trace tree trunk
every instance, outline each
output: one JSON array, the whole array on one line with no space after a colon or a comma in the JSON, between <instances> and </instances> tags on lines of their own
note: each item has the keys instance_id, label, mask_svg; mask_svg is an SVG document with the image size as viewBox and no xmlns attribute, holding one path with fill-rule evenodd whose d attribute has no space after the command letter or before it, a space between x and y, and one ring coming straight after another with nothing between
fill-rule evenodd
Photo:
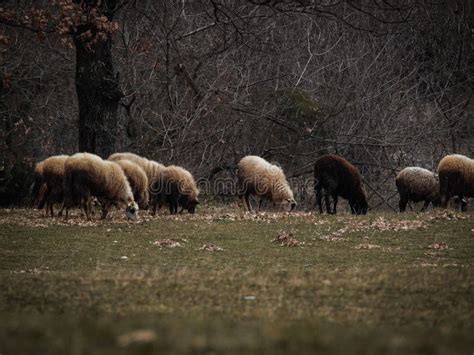
<instances>
[{"instance_id":1,"label":"tree trunk","mask_svg":"<svg viewBox=\"0 0 474 355\"><path fill-rule=\"evenodd\" d=\"M79 34L86 32L89 28L83 28L73 38L76 49L76 87L79 109L79 151L94 153L106 158L115 151L118 123L118 109L120 100L123 96L118 80L114 72L111 49L112 41L110 36L93 44L82 39Z\"/></svg>"}]
</instances>

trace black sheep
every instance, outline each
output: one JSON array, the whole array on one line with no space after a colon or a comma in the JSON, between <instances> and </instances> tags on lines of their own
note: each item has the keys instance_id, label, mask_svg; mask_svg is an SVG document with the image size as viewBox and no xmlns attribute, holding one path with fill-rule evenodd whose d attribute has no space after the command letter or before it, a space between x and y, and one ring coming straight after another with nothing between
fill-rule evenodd
<instances>
[{"instance_id":1,"label":"black sheep","mask_svg":"<svg viewBox=\"0 0 474 355\"><path fill-rule=\"evenodd\" d=\"M353 214L366 214L368 207L366 196L361 185L361 179L359 171L353 165L343 158L336 155L329 154L321 157L315 162L314 168L315 188L316 200L319 207L319 212L322 213L322 190L325 189L325 201L328 214L335 214L339 195L348 201ZM332 212L330 208L329 196L332 196L334 201Z\"/></svg>"}]
</instances>

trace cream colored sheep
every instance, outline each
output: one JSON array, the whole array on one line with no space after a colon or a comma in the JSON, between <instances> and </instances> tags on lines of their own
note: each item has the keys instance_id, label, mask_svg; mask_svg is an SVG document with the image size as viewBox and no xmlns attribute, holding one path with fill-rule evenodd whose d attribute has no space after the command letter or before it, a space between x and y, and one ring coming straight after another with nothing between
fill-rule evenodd
<instances>
[{"instance_id":1,"label":"cream colored sheep","mask_svg":"<svg viewBox=\"0 0 474 355\"><path fill-rule=\"evenodd\" d=\"M157 207L160 207L166 203L169 204L170 213L174 214L178 212L178 205L185 209L190 213L195 213L195 208L199 203L198 199L199 191L193 176L190 172L181 167L172 165L167 167L161 171L161 178L155 182L152 187L154 196L153 203L153 214L155 214Z\"/></svg>"},{"instance_id":2,"label":"cream colored sheep","mask_svg":"<svg viewBox=\"0 0 474 355\"><path fill-rule=\"evenodd\" d=\"M434 206L438 206L440 201L439 188L439 178L433 173L426 169L418 167L408 167L400 171L396 178L396 184L400 197L399 206L400 212L404 212L409 201L417 202L424 201L422 212L426 209L431 202Z\"/></svg>"},{"instance_id":3,"label":"cream colored sheep","mask_svg":"<svg viewBox=\"0 0 474 355\"><path fill-rule=\"evenodd\" d=\"M130 160L114 160L121 167L125 174L130 184L135 200L141 209L147 209L149 202L149 193L148 191L149 187L148 178L143 169L137 164Z\"/></svg>"},{"instance_id":4,"label":"cream colored sheep","mask_svg":"<svg viewBox=\"0 0 474 355\"><path fill-rule=\"evenodd\" d=\"M461 210L466 210L467 204L463 197L474 197L474 160L462 155L454 154L443 157L438 166L438 171L440 184L441 206L446 208L451 197L456 196L456 194L461 202Z\"/></svg>"},{"instance_id":5,"label":"cream colored sheep","mask_svg":"<svg viewBox=\"0 0 474 355\"><path fill-rule=\"evenodd\" d=\"M115 153L109 156L108 160L114 161L121 160L128 160L133 162L140 166L145 172L145 173L147 175L149 186L150 203L153 200L151 188L154 182L158 181L165 166L152 160L149 160L136 154L132 153L122 152L124 153Z\"/></svg>"},{"instance_id":6,"label":"cream colored sheep","mask_svg":"<svg viewBox=\"0 0 474 355\"><path fill-rule=\"evenodd\" d=\"M109 156L108 160L112 161L123 160L128 160L133 162L139 165L145 172L148 178L150 185L152 184L154 180L158 179L161 171L165 166L152 160L145 158L133 153L124 152L122 153L115 153Z\"/></svg>"},{"instance_id":7,"label":"cream colored sheep","mask_svg":"<svg viewBox=\"0 0 474 355\"><path fill-rule=\"evenodd\" d=\"M251 205L249 199L249 195L254 195L260 198L259 209L264 198L271 201L276 205L283 207L291 206L292 210L296 205L294 196L283 171L281 168L268 162L262 158L257 156L246 156L239 161L237 174L238 178L237 186L239 198L242 200L245 208L251 211Z\"/></svg>"},{"instance_id":8,"label":"cream colored sheep","mask_svg":"<svg viewBox=\"0 0 474 355\"><path fill-rule=\"evenodd\" d=\"M86 216L90 221L91 205L91 196L95 196L101 202L102 208L102 219L105 218L111 205L126 205L125 211L128 218L135 219L137 215L138 207L134 200L133 194L128 181L122 169L117 163L109 161L103 160L97 155L86 153L78 153L66 159L65 166L64 189L65 193L66 220L68 217L68 209L75 204L81 204L86 212Z\"/></svg>"},{"instance_id":9,"label":"cream colored sheep","mask_svg":"<svg viewBox=\"0 0 474 355\"><path fill-rule=\"evenodd\" d=\"M64 199L63 181L64 177L64 168L65 162L68 157L67 155L60 155L47 158L36 165L34 175L33 200L41 210L46 204L46 216L50 211L51 217L54 217L53 207L55 203L62 203Z\"/></svg>"}]
</instances>

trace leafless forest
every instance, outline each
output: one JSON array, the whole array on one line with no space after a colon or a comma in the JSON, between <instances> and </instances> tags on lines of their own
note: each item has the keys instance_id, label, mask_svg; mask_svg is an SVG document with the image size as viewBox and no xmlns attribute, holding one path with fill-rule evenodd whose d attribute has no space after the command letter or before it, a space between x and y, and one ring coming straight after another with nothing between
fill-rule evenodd
<instances>
[{"instance_id":1,"label":"leafless forest","mask_svg":"<svg viewBox=\"0 0 474 355\"><path fill-rule=\"evenodd\" d=\"M166 1L103 0L11 1L0 1L0 200L2 205L13 205L27 202L35 162L54 154L90 151L105 158L115 151L131 151L166 164L179 164L192 171L198 179L232 178L234 165L246 154L255 154L280 164L292 181L300 209L314 205L314 196L309 185L312 164L322 154L331 152L344 156L360 169L371 208L389 209L396 206L394 176L405 166L420 166L434 171L441 157L450 152L474 156L473 46L474 4L469 0L346 0L263 0L241 1L226 0ZM213 193L224 200L231 194L223 183Z\"/></svg>"}]
</instances>

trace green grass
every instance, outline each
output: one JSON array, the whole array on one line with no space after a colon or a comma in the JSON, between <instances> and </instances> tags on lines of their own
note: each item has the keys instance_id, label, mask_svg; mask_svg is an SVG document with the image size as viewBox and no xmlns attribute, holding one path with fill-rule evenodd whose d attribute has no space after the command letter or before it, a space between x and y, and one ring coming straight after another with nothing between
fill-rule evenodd
<instances>
[{"instance_id":1,"label":"green grass","mask_svg":"<svg viewBox=\"0 0 474 355\"><path fill-rule=\"evenodd\" d=\"M423 214L393 214L375 213L360 218L347 215L329 216L304 213L289 214L264 213L256 216L219 208L210 208L195 215L149 217L143 212L140 223L128 224L120 218L103 222L84 223L76 216L70 223L42 218L40 212L29 210L0 210L0 354L39 353L49 354L192 353L287 353L312 351L371 354L385 353L468 354L474 352L474 282L473 267L474 215L440 211ZM304 244L297 247L287 247L271 242L282 231L291 231L296 239ZM152 242L170 238L181 243L181 247L161 249ZM210 242L225 250L212 252L199 249ZM143 339L135 339L133 331L145 331Z\"/></svg>"}]
</instances>

